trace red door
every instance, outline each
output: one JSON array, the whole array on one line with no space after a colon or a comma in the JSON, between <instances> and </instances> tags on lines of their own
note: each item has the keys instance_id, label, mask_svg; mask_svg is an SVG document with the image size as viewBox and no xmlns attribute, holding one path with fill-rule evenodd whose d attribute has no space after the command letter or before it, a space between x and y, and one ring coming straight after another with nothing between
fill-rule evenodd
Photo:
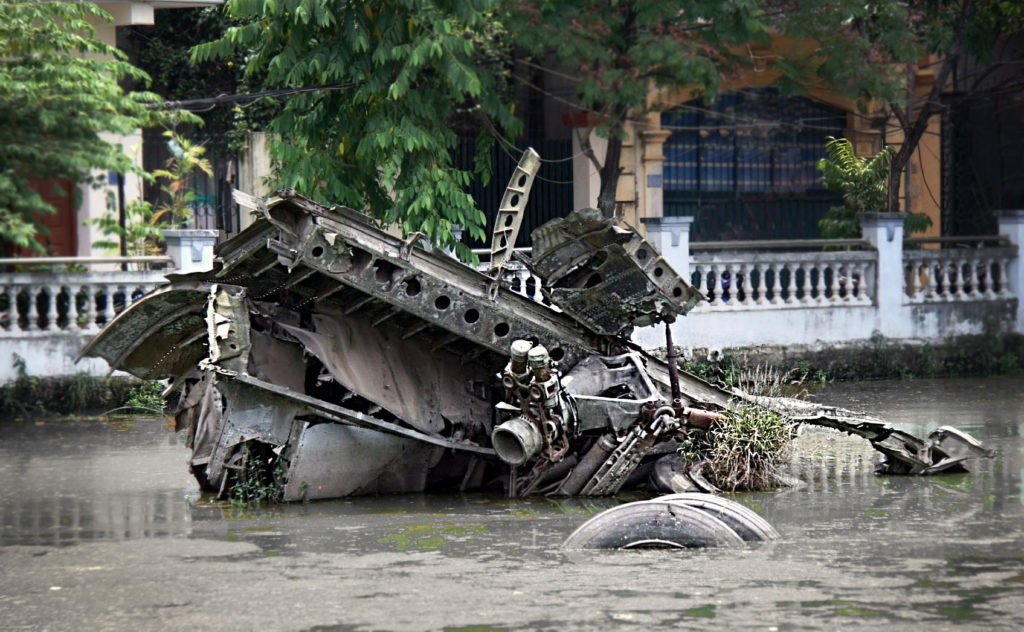
<instances>
[{"instance_id":1,"label":"red door","mask_svg":"<svg viewBox=\"0 0 1024 632\"><path fill-rule=\"evenodd\" d=\"M46 202L56 208L55 212L38 216L39 223L46 229L47 233L40 232L36 239L45 247L45 254L51 256L77 256L77 221L74 202L75 186L67 180L53 180L46 182L33 181L32 185L41 195ZM15 256L39 256L39 254L23 249L16 249Z\"/></svg>"}]
</instances>

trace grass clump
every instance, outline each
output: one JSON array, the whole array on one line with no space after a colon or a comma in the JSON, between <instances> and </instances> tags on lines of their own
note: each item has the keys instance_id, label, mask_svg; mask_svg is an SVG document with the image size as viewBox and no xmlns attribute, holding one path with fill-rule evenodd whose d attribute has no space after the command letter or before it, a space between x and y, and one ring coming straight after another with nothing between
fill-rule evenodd
<instances>
[{"instance_id":1,"label":"grass clump","mask_svg":"<svg viewBox=\"0 0 1024 632\"><path fill-rule=\"evenodd\" d=\"M726 491L774 489L782 484L777 474L779 465L788 459L788 447L793 435L792 426L779 414L757 406L745 404L727 412L722 420L707 431L703 441L701 473L711 484Z\"/></svg>"},{"instance_id":2,"label":"grass clump","mask_svg":"<svg viewBox=\"0 0 1024 632\"><path fill-rule=\"evenodd\" d=\"M687 462L700 468L701 475L714 486L726 491L755 490L769 490L785 485L778 475L779 466L789 460L788 448L794 435L795 426L778 413L749 402L738 403L733 408L723 412L723 417L700 436L694 436L680 447L680 453ZM789 396L803 397L806 393L802 388L805 375L795 370L784 372L768 365L759 365L741 372L735 382L751 395L772 397Z\"/></svg>"}]
</instances>

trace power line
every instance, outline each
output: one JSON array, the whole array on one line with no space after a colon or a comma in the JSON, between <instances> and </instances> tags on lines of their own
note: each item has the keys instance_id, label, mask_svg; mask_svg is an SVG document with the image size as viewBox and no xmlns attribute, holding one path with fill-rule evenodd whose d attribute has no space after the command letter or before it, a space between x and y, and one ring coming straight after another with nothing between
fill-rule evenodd
<instances>
[{"instance_id":1,"label":"power line","mask_svg":"<svg viewBox=\"0 0 1024 632\"><path fill-rule=\"evenodd\" d=\"M220 105L235 103L248 102L241 106L246 107L263 98L271 98L313 92L343 90L352 88L355 84L351 82L319 86L309 86L251 93L222 94L215 97L169 101L158 103L147 104L147 109L180 109L192 111L206 111Z\"/></svg>"}]
</instances>

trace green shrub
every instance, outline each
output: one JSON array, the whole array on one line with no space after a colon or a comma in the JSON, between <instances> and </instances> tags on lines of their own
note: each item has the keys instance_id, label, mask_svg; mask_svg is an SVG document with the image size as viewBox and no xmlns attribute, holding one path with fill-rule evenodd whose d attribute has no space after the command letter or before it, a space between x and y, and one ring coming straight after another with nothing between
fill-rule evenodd
<instances>
[{"instance_id":1,"label":"green shrub","mask_svg":"<svg viewBox=\"0 0 1024 632\"><path fill-rule=\"evenodd\" d=\"M128 408L144 409L156 411L162 414L165 408L165 403L162 397L162 393L164 386L161 382L154 380L147 380L139 383L130 390L128 398L125 402L124 406Z\"/></svg>"}]
</instances>

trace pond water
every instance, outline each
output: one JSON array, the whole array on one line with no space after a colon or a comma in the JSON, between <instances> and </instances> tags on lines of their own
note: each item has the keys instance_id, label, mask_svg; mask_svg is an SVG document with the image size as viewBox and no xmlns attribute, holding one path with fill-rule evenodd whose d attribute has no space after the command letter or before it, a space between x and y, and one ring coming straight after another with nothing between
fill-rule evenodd
<instances>
[{"instance_id":1,"label":"pond water","mask_svg":"<svg viewBox=\"0 0 1024 632\"><path fill-rule=\"evenodd\" d=\"M243 510L201 496L187 471L183 439L155 420L4 421L0 423L0 603L7 628L196 629L478 630L703 628L709 625L770 630L864 628L946 629L955 627L1024 630L1024 378L830 384L815 399L869 412L920 435L942 425L956 425L996 450L995 458L971 460L969 473L922 478L874 476L872 449L861 440L826 432L810 431L798 438L792 472L806 484L779 492L737 494L735 498L765 516L783 536L780 542L756 548L684 551L562 552L559 543L591 514L634 497L592 500L510 500L486 495L373 497Z\"/></svg>"}]
</instances>

